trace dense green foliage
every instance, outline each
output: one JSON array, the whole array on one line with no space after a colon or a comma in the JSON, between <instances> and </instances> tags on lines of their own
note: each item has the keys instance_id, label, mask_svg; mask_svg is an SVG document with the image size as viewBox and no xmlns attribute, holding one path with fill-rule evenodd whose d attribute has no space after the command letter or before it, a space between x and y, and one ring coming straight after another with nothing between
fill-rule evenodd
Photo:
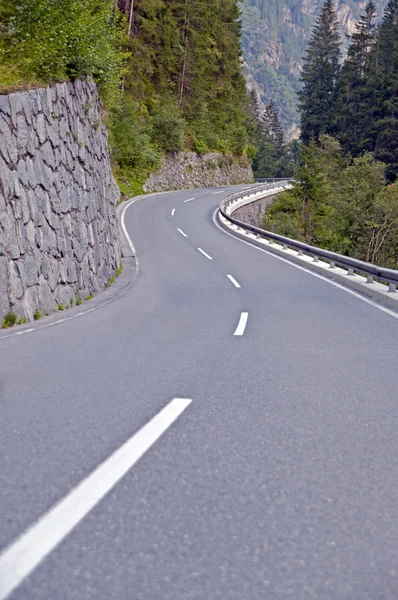
<instances>
[{"instance_id":1,"label":"dense green foliage","mask_svg":"<svg viewBox=\"0 0 398 600\"><path fill-rule=\"evenodd\" d=\"M213 150L241 155L248 151L248 129L252 126L246 110L247 104L246 87L241 71L240 26L237 0L136 0L119 0L117 6L125 15L129 32L126 49L129 53L124 84L125 107L130 106L130 124L126 118L123 126L117 128L120 135L132 138L138 129L143 141L136 145L137 155L118 156L116 174L125 194L138 190L136 182L142 183L163 152L172 152L184 149L202 152ZM111 135L112 146L120 145L116 135Z\"/></svg>"},{"instance_id":2,"label":"dense green foliage","mask_svg":"<svg viewBox=\"0 0 398 600\"><path fill-rule=\"evenodd\" d=\"M369 2L352 38L346 59L341 70L338 65L339 39L331 0L326 0L323 11L308 46L302 76L303 90L300 94L302 139L307 144L313 134L316 140L321 133L336 135L343 145L345 151L356 157L367 151L374 152L375 157L386 163L388 178L393 182L398 175L398 0L389 0L380 26L375 27L375 5ZM328 20L334 24L328 28L322 22Z\"/></svg>"},{"instance_id":3,"label":"dense green foliage","mask_svg":"<svg viewBox=\"0 0 398 600\"><path fill-rule=\"evenodd\" d=\"M244 110L246 99L245 83L241 73L240 27L239 12L236 0L175 0L171 1L153 0L135 0L130 20L130 2L126 3L131 32L129 47L131 53L125 83L125 91L136 100L146 105L150 114L155 113L157 126L163 138L168 137L170 132L165 131L164 111L159 109L160 104L168 104L168 117L175 119L176 130L181 130L179 119L184 118L186 125L186 146L225 151L242 154L247 144L247 117ZM182 136L177 135L174 141L170 150L180 149Z\"/></svg>"},{"instance_id":4,"label":"dense green foliage","mask_svg":"<svg viewBox=\"0 0 398 600\"><path fill-rule=\"evenodd\" d=\"M251 85L255 82L263 103L268 104L272 99L278 109L283 127L291 134L298 133L297 92L300 88L299 78L302 66L302 58L315 21L320 12L324 0L242 0L243 14L243 28L242 43L245 62L245 72ZM344 51L347 47L346 34L350 34L363 6L363 0L337 0L336 5L337 16L341 27ZM381 16L387 0L376 0L377 16Z\"/></svg>"},{"instance_id":5,"label":"dense green foliage","mask_svg":"<svg viewBox=\"0 0 398 600\"><path fill-rule=\"evenodd\" d=\"M92 75L100 84L110 102L114 96L122 73L123 55L120 49L123 35L123 27L118 14L113 12L113 0L2 0L0 7L0 90L18 89L30 84L42 84L82 76Z\"/></svg>"},{"instance_id":6,"label":"dense green foliage","mask_svg":"<svg viewBox=\"0 0 398 600\"><path fill-rule=\"evenodd\" d=\"M398 186L394 182L398 175L398 0L389 0L382 22L377 26L375 22L375 6L370 0L351 40L346 59L340 69L337 62L338 36L334 26L328 29L324 27L324 12L329 12L329 22L333 23L333 3L329 0L325 0L323 12L316 26L307 51L303 73L304 87L300 96L303 131L299 165L295 173L295 183L292 190L279 196L266 215L265 226L292 237L348 255L394 268L398 268Z\"/></svg>"},{"instance_id":7,"label":"dense green foliage","mask_svg":"<svg viewBox=\"0 0 398 600\"><path fill-rule=\"evenodd\" d=\"M149 172L158 162L162 153L190 149L200 152L215 150L241 155L247 150L250 121L246 110L247 102L245 82L241 73L240 16L238 0L95 0L1 0L0 9L0 87L5 91L92 75L100 85L109 115L111 145L116 175L126 195L138 191Z\"/></svg>"},{"instance_id":8,"label":"dense green foliage","mask_svg":"<svg viewBox=\"0 0 398 600\"><path fill-rule=\"evenodd\" d=\"M252 126L249 132L249 138L254 150L253 155L253 171L256 178L283 177L291 177L297 160L297 142L286 143L284 134L277 109L272 101L266 106L264 111L261 111L259 100L254 89L250 91L249 98L249 114L251 118Z\"/></svg>"},{"instance_id":9,"label":"dense green foliage","mask_svg":"<svg viewBox=\"0 0 398 600\"><path fill-rule=\"evenodd\" d=\"M313 139L308 146L302 144L300 150L300 165L295 174L296 184L291 191L281 194L266 214L264 227L285 235L299 239L311 244L354 257L394 268L398 268L398 187L395 183L386 186L385 165L368 153L356 158L344 154L338 141L329 136L321 135L318 145Z\"/></svg>"}]
</instances>

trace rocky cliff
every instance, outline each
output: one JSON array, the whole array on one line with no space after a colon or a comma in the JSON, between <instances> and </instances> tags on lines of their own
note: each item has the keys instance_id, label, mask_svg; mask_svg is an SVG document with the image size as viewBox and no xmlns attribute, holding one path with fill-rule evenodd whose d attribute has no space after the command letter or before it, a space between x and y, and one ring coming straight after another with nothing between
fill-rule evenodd
<instances>
[{"instance_id":1,"label":"rocky cliff","mask_svg":"<svg viewBox=\"0 0 398 600\"><path fill-rule=\"evenodd\" d=\"M273 100L277 106L284 126L289 129L291 136L297 135L298 129L297 99L296 94L298 89L303 55L317 15L324 0L276 0L272 2L268 0L242 0L243 33L242 38L243 53L245 64L245 73L249 86L256 89L264 103ZM356 22L366 4L366 0L336 0L337 13L341 24L342 38L346 48L349 41L348 36L354 31ZM379 18L388 0L375 0Z\"/></svg>"}]
</instances>

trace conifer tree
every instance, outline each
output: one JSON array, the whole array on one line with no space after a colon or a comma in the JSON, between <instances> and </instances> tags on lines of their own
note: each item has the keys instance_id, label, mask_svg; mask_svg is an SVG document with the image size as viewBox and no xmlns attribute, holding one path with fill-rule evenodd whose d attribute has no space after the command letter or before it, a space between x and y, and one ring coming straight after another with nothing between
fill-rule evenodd
<instances>
[{"instance_id":1,"label":"conifer tree","mask_svg":"<svg viewBox=\"0 0 398 600\"><path fill-rule=\"evenodd\" d=\"M372 62L376 46L377 32L375 23L376 13L374 4L372 0L366 5L365 14L361 16L351 40L347 56L341 71L338 89L336 124L336 131L345 151L356 156L362 152L372 150L374 145L374 132L372 132L372 123L376 101L374 93Z\"/></svg>"},{"instance_id":2,"label":"conifer tree","mask_svg":"<svg viewBox=\"0 0 398 600\"><path fill-rule=\"evenodd\" d=\"M274 147L276 154L280 156L282 154L284 145L284 136L282 127L280 121L278 111L273 101L271 101L266 107L262 116L262 124L264 133L266 137Z\"/></svg>"},{"instance_id":3,"label":"conifer tree","mask_svg":"<svg viewBox=\"0 0 398 600\"><path fill-rule=\"evenodd\" d=\"M376 134L375 149L376 157L388 164L387 171L389 179L394 182L398 175L398 0L389 0L379 31L378 46L376 53L376 60L377 90L383 98L383 113L375 125Z\"/></svg>"},{"instance_id":4,"label":"conifer tree","mask_svg":"<svg viewBox=\"0 0 398 600\"><path fill-rule=\"evenodd\" d=\"M301 121L301 135L304 143L308 143L313 135L316 140L320 134L330 131L334 120L334 107L338 77L340 68L339 64L341 56L340 44L341 40L340 31L333 0L325 0L311 37L305 54L301 78L302 90L299 94Z\"/></svg>"}]
</instances>

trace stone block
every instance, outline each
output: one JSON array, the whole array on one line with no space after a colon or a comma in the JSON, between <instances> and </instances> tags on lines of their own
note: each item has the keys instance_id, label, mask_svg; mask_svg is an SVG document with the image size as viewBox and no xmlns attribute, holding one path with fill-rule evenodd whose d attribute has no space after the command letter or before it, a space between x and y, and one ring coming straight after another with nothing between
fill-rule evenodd
<instances>
[{"instance_id":1,"label":"stone block","mask_svg":"<svg viewBox=\"0 0 398 600\"><path fill-rule=\"evenodd\" d=\"M17 126L17 116L23 109L22 94L21 92L17 92L9 95L10 109L10 114L12 123L14 128L18 127Z\"/></svg>"},{"instance_id":2,"label":"stone block","mask_svg":"<svg viewBox=\"0 0 398 600\"><path fill-rule=\"evenodd\" d=\"M57 303L54 296L53 292L49 284L41 274L39 279L38 292L38 305L44 313L49 314L53 312L57 307Z\"/></svg>"},{"instance_id":3,"label":"stone block","mask_svg":"<svg viewBox=\"0 0 398 600\"><path fill-rule=\"evenodd\" d=\"M7 257L3 256L0 256L0 321L10 309L10 305L8 295L9 280L8 269L8 265L9 261Z\"/></svg>"},{"instance_id":4,"label":"stone block","mask_svg":"<svg viewBox=\"0 0 398 600\"><path fill-rule=\"evenodd\" d=\"M37 308L40 309L38 301L38 286L36 286L27 289L21 301L17 301L15 305L15 312L20 316L25 316L28 320L32 321L34 318L34 314Z\"/></svg>"},{"instance_id":5,"label":"stone block","mask_svg":"<svg viewBox=\"0 0 398 600\"><path fill-rule=\"evenodd\" d=\"M28 149L30 127L26 121L25 117L23 113L17 115L16 119L17 121L16 133L17 143L17 151L19 157L23 157L26 153Z\"/></svg>"},{"instance_id":6,"label":"stone block","mask_svg":"<svg viewBox=\"0 0 398 600\"><path fill-rule=\"evenodd\" d=\"M42 247L45 252L55 257L59 256L58 250L58 246L56 234L52 228L49 225L42 227L43 243Z\"/></svg>"},{"instance_id":7,"label":"stone block","mask_svg":"<svg viewBox=\"0 0 398 600\"><path fill-rule=\"evenodd\" d=\"M10 260L9 263L9 297L11 305L15 304L17 300L22 298L24 291L17 262Z\"/></svg>"},{"instance_id":8,"label":"stone block","mask_svg":"<svg viewBox=\"0 0 398 600\"><path fill-rule=\"evenodd\" d=\"M4 159L10 166L16 163L18 159L17 144L17 139L15 135L13 135L11 127L12 128L11 119L0 115L0 154L2 154Z\"/></svg>"},{"instance_id":9,"label":"stone block","mask_svg":"<svg viewBox=\"0 0 398 600\"><path fill-rule=\"evenodd\" d=\"M18 263L21 281L24 288L30 287L37 284L38 280L38 271L37 267L36 258L31 254L26 254Z\"/></svg>"},{"instance_id":10,"label":"stone block","mask_svg":"<svg viewBox=\"0 0 398 600\"><path fill-rule=\"evenodd\" d=\"M0 95L0 114L2 113L6 115L6 116L10 116L11 114L10 101L9 96L5 95Z\"/></svg>"},{"instance_id":11,"label":"stone block","mask_svg":"<svg viewBox=\"0 0 398 600\"><path fill-rule=\"evenodd\" d=\"M59 261L53 257L44 253L43 258L41 265L41 273L47 281L49 285L51 290L54 291L56 287L60 282Z\"/></svg>"},{"instance_id":12,"label":"stone block","mask_svg":"<svg viewBox=\"0 0 398 600\"><path fill-rule=\"evenodd\" d=\"M31 219L26 225L27 247L27 251L33 251L33 250L36 246L36 229L34 224Z\"/></svg>"},{"instance_id":13,"label":"stone block","mask_svg":"<svg viewBox=\"0 0 398 600\"><path fill-rule=\"evenodd\" d=\"M57 117L53 114L51 117L51 121L46 123L46 135L47 139L51 142L52 147L54 148L60 145L61 141L60 142L59 129L59 122Z\"/></svg>"},{"instance_id":14,"label":"stone block","mask_svg":"<svg viewBox=\"0 0 398 600\"><path fill-rule=\"evenodd\" d=\"M36 123L36 127L35 128L39 143L42 145L46 140L47 136L46 131L46 124L45 117L43 113L41 113L37 115Z\"/></svg>"},{"instance_id":15,"label":"stone block","mask_svg":"<svg viewBox=\"0 0 398 600\"><path fill-rule=\"evenodd\" d=\"M59 284L56 288L54 292L55 299L57 304L61 304L66 307L69 303L71 298L74 297L74 291L72 287L65 283L66 284Z\"/></svg>"},{"instance_id":16,"label":"stone block","mask_svg":"<svg viewBox=\"0 0 398 600\"><path fill-rule=\"evenodd\" d=\"M56 163L53 148L51 143L48 140L42 145L41 150L41 155L43 160L45 164L53 169L56 167Z\"/></svg>"}]
</instances>

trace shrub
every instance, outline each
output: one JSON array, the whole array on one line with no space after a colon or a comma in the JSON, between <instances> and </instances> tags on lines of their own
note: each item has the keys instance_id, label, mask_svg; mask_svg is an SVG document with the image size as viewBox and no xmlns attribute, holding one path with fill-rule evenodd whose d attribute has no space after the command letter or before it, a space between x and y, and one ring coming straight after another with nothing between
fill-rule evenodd
<instances>
[{"instance_id":1,"label":"shrub","mask_svg":"<svg viewBox=\"0 0 398 600\"><path fill-rule=\"evenodd\" d=\"M16 85L27 80L37 80L42 83L91 75L98 81L109 100L119 95L118 89L123 67L124 53L120 50L124 35L121 24L113 10L114 0L65 0L61 2L52 0L2 0L2 27L0 41L0 54L3 66L12 65L12 79L8 78L8 83Z\"/></svg>"},{"instance_id":2,"label":"shrub","mask_svg":"<svg viewBox=\"0 0 398 600\"><path fill-rule=\"evenodd\" d=\"M155 140L163 151L168 152L175 152L183 150L184 146L184 142L186 123L182 116L178 107L171 103L165 103L156 109L153 116L153 132Z\"/></svg>"},{"instance_id":3,"label":"shrub","mask_svg":"<svg viewBox=\"0 0 398 600\"><path fill-rule=\"evenodd\" d=\"M120 275L123 269L123 265L122 262L121 262L115 273L115 277L118 278Z\"/></svg>"},{"instance_id":4,"label":"shrub","mask_svg":"<svg viewBox=\"0 0 398 600\"><path fill-rule=\"evenodd\" d=\"M34 320L38 320L42 318L43 315L42 314L40 310L38 309L37 308L34 314Z\"/></svg>"},{"instance_id":5,"label":"shrub","mask_svg":"<svg viewBox=\"0 0 398 600\"><path fill-rule=\"evenodd\" d=\"M205 142L201 140L198 140L195 138L192 145L194 151L200 154L206 153L208 150L208 148Z\"/></svg>"},{"instance_id":6,"label":"shrub","mask_svg":"<svg viewBox=\"0 0 398 600\"><path fill-rule=\"evenodd\" d=\"M250 144L249 144L246 149L246 154L249 159L249 160L253 160L255 157L257 153L257 148L254 146Z\"/></svg>"},{"instance_id":7,"label":"shrub","mask_svg":"<svg viewBox=\"0 0 398 600\"><path fill-rule=\"evenodd\" d=\"M13 312L9 311L5 316L3 320L2 327L5 329L9 327L11 327L15 325L17 321L17 315Z\"/></svg>"}]
</instances>

